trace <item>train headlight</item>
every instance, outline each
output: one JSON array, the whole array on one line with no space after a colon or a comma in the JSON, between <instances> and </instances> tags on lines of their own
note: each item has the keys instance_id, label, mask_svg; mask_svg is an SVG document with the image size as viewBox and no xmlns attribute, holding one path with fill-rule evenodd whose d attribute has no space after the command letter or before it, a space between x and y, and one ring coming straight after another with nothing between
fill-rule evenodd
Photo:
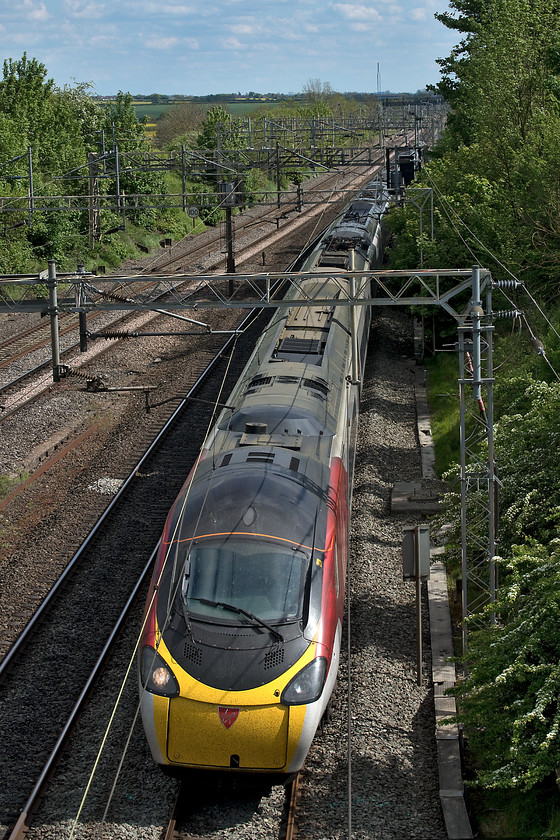
<instances>
[{"instance_id":1,"label":"train headlight","mask_svg":"<svg viewBox=\"0 0 560 840\"><path fill-rule=\"evenodd\" d=\"M141 666L141 679L143 687L150 692L162 696L173 697L179 695L179 685L176 678L162 657L151 646L145 646L142 651Z\"/></svg>"},{"instance_id":2,"label":"train headlight","mask_svg":"<svg viewBox=\"0 0 560 840\"><path fill-rule=\"evenodd\" d=\"M327 670L327 661L325 657L317 657L294 676L281 695L281 702L285 705L298 705L311 703L317 700L320 696L324 686Z\"/></svg>"}]
</instances>

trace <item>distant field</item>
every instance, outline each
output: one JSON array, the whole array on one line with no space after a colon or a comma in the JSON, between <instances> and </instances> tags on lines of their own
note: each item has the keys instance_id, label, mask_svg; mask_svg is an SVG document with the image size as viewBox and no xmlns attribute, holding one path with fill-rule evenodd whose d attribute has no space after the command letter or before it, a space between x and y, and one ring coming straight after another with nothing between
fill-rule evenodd
<instances>
[{"instance_id":1,"label":"distant field","mask_svg":"<svg viewBox=\"0 0 560 840\"><path fill-rule=\"evenodd\" d=\"M279 102L236 102L232 103L225 103L225 107L233 116L251 115L254 111L262 109L264 107L269 108L273 108L277 107L281 104L286 104Z\"/></svg>"},{"instance_id":2,"label":"distant field","mask_svg":"<svg viewBox=\"0 0 560 840\"><path fill-rule=\"evenodd\" d=\"M154 122L163 114L172 110L177 107L181 103L173 104L162 104L140 103L133 105L137 119L141 120L144 116L148 116L148 122ZM268 108L273 108L282 103L275 102L236 102L232 103L221 103L232 115L237 116L250 115L256 110L262 108L264 104ZM202 103L202 106L209 108L218 103Z\"/></svg>"},{"instance_id":3,"label":"distant field","mask_svg":"<svg viewBox=\"0 0 560 840\"><path fill-rule=\"evenodd\" d=\"M162 114L170 111L177 107L175 104L162 104L143 103L139 104L134 104L133 106L137 119L141 120L144 116L148 116L148 122L155 122Z\"/></svg>"}]
</instances>

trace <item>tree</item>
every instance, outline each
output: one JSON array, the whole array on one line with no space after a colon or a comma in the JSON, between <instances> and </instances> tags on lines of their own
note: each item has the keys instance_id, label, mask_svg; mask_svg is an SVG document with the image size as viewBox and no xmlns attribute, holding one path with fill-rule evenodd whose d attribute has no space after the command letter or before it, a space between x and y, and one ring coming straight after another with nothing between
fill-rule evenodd
<instances>
[{"instance_id":1,"label":"tree","mask_svg":"<svg viewBox=\"0 0 560 840\"><path fill-rule=\"evenodd\" d=\"M499 623L470 633L468 657L469 674L456 690L459 700L459 720L467 727L470 748L476 756L478 768L478 782L488 787L529 789L552 773L560 764L560 550L560 540L556 539L547 547L535 542L525 547L515 547L509 560L498 559L498 565L508 582L499 592L493 609L500 617Z\"/></svg>"},{"instance_id":2,"label":"tree","mask_svg":"<svg viewBox=\"0 0 560 840\"><path fill-rule=\"evenodd\" d=\"M92 99L91 92L94 86L90 83L85 82L72 85L66 85L61 89L57 89L57 94L65 100L70 111L80 127L80 131L84 146L86 152L99 152L101 145L101 131L106 125L103 111L99 104Z\"/></svg>"},{"instance_id":3,"label":"tree","mask_svg":"<svg viewBox=\"0 0 560 840\"><path fill-rule=\"evenodd\" d=\"M35 59L28 59L25 52L20 60L6 59L3 64L3 78L0 84L0 112L11 124L10 135L20 134L22 141L19 146L20 154L26 153L27 145L32 145L38 161L47 150L46 136L50 136L52 129L52 110L54 95L54 83L52 79L47 79L47 71L44 65Z\"/></svg>"},{"instance_id":4,"label":"tree","mask_svg":"<svg viewBox=\"0 0 560 840\"><path fill-rule=\"evenodd\" d=\"M239 131L238 123L230 113L226 111L223 106L219 105L208 110L201 126L201 130L197 138L197 147L201 149L215 149L219 147L223 149L227 149L242 148L244 144Z\"/></svg>"},{"instance_id":5,"label":"tree","mask_svg":"<svg viewBox=\"0 0 560 840\"><path fill-rule=\"evenodd\" d=\"M441 69L442 79L435 85L429 85L428 89L442 94L451 107L451 111L448 121L448 130L455 138L456 142L468 142L471 138L465 112L462 106L464 91L461 83L464 71L469 65L469 60L472 36L479 31L484 15L488 11L491 0L450 0L449 7L459 13L457 17L448 11L441 13L435 13L435 17L446 27L462 33L466 36L453 49L448 57L436 59Z\"/></svg>"},{"instance_id":6,"label":"tree","mask_svg":"<svg viewBox=\"0 0 560 840\"><path fill-rule=\"evenodd\" d=\"M159 146L166 147L178 138L183 138L183 142L188 136L199 129L204 118L204 111L201 106L192 102L184 102L175 106L168 112L163 114L158 121L157 130L157 141Z\"/></svg>"},{"instance_id":7,"label":"tree","mask_svg":"<svg viewBox=\"0 0 560 840\"><path fill-rule=\"evenodd\" d=\"M138 145L139 141L145 141L145 131L144 126L147 120L138 121L134 108L132 95L128 92L124 93L119 90L116 99L107 105L105 111L105 129L118 145L132 142L133 145Z\"/></svg>"},{"instance_id":8,"label":"tree","mask_svg":"<svg viewBox=\"0 0 560 840\"><path fill-rule=\"evenodd\" d=\"M501 511L501 537L505 544L525 543L532 539L545 544L556 535L560 517L560 476L555 458L551 458L551 454L560 451L560 383L533 382L526 387L512 405L508 413L501 416L495 428L495 447L502 486L500 501Z\"/></svg>"},{"instance_id":9,"label":"tree","mask_svg":"<svg viewBox=\"0 0 560 840\"><path fill-rule=\"evenodd\" d=\"M84 144L90 149L95 141L95 133L101 122L101 111L87 94L88 85L78 85L61 89L55 87L52 79L48 79L46 67L35 59L28 59L25 52L20 60L6 59L3 65L3 79L0 83L0 114L4 120L0 140L0 147L10 145L12 154L27 154L27 147L31 145L39 188L42 174L59 175L84 161ZM15 136L20 138L17 144L12 143Z\"/></svg>"},{"instance_id":10,"label":"tree","mask_svg":"<svg viewBox=\"0 0 560 840\"><path fill-rule=\"evenodd\" d=\"M450 4L460 17L445 13L437 16L445 25L466 35L448 58L440 60L444 78L437 89L445 94L454 112L438 160L428 165L423 175L437 197L436 240L431 247L438 260L447 252L450 266L465 267L462 242L472 249L473 260L487 265L498 280L504 265L535 288L531 281L536 278L551 300L557 298L560 255L560 43L559 2L553 0L454 0ZM503 558L497 558L501 584L495 603L476 618L469 633L466 680L458 687L460 721L464 722L481 785L528 789L559 766L560 616L560 482L555 455L560 443L560 385L532 381L531 371L504 384L503 370L496 387L495 453L501 483L499 544ZM399 234L412 253L411 239L416 233L409 214L401 220ZM449 554L453 562L458 540L456 528ZM475 526L476 517L467 506L467 519ZM485 630L475 630L483 617L489 623ZM497 615L497 624L489 624L491 611Z\"/></svg>"},{"instance_id":11,"label":"tree","mask_svg":"<svg viewBox=\"0 0 560 840\"><path fill-rule=\"evenodd\" d=\"M445 93L453 109L444 138L436 152L454 177L441 184L438 169L427 169L435 188L445 196L447 208L444 215L451 222L453 209L464 204L462 189L469 178L492 185L493 219L482 205L480 221L475 213L458 232L480 259L499 274L501 269L491 258L492 253L529 284L536 282L551 296L557 293L557 276L560 265L560 147L557 139L560 132L560 48L559 3L545 0L456 0L450 6L462 13L457 19L446 13L439 16L445 24L467 34L448 59L441 60L444 75L439 90ZM484 243L488 251L480 252L477 240ZM449 223L442 218L445 228Z\"/></svg>"},{"instance_id":12,"label":"tree","mask_svg":"<svg viewBox=\"0 0 560 840\"><path fill-rule=\"evenodd\" d=\"M45 66L34 58L29 60L25 52L20 60L6 59L3 63L3 78L0 84L0 111L28 127L30 136L37 136L42 127L43 123L54 88L54 83L52 79L47 79L47 71Z\"/></svg>"},{"instance_id":13,"label":"tree","mask_svg":"<svg viewBox=\"0 0 560 840\"><path fill-rule=\"evenodd\" d=\"M313 102L327 98L333 94L332 86L327 82L323 82L317 78L312 78L303 84L302 91L305 97L308 102Z\"/></svg>"}]
</instances>

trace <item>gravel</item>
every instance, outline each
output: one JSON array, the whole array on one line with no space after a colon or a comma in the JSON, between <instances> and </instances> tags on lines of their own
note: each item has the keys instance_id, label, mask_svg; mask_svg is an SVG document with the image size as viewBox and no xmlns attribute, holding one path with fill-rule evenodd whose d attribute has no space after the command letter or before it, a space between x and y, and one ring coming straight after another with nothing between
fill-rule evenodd
<instances>
[{"instance_id":1,"label":"gravel","mask_svg":"<svg viewBox=\"0 0 560 840\"><path fill-rule=\"evenodd\" d=\"M410 323L402 312L383 310L375 329L363 394L353 508L349 602L351 630L352 838L359 839L446 838L438 793L432 690L428 658L424 664L424 685L417 686L415 656L415 596L413 584L403 582L400 550L403 525L415 524L410 518L390 514L391 485L397 480L411 481L420 478L420 459L416 443L412 366L410 362ZM129 734L138 707L134 666L123 691L107 743L75 834L76 838L159 838L175 798L176 782L162 775L152 762L139 722ZM346 633L332 719L315 739L304 768L298 836L315 840L336 840L348 837L347 687ZM85 714L67 752L67 757L28 836L32 840L70 837L71 820L77 814L114 700L133 649L142 606L122 641L94 701ZM189 836L217 840L228 838L276 840L284 791L277 786L263 795L231 798L219 790L200 793L188 826ZM125 757L105 823L100 824L120 758ZM424 652L428 654L428 627L424 628Z\"/></svg>"},{"instance_id":2,"label":"gravel","mask_svg":"<svg viewBox=\"0 0 560 840\"><path fill-rule=\"evenodd\" d=\"M414 517L390 514L391 487L395 482L420 480L421 467L415 432L416 415L413 394L413 379L411 323L402 311L384 309L377 315L363 391L355 474L350 553L349 613L351 630L350 659L351 701L352 824L354 839L446 838L439 798L432 688L427 677L430 673L426 596L423 592L424 638L424 685L417 686L415 627L415 585L402 580L401 542L403 526L417 524ZM348 837L347 755L348 745L348 657L342 659L333 718L322 737L316 738L307 762L302 809L301 836L322 840Z\"/></svg>"},{"instance_id":3,"label":"gravel","mask_svg":"<svg viewBox=\"0 0 560 840\"><path fill-rule=\"evenodd\" d=\"M424 591L424 685L416 685L414 584L402 581L401 554L402 528L418 522L409 516L390 514L391 487L395 482L421 479L413 389L412 326L404 311L382 308L377 310L363 392L354 486L349 593L351 702L352 838L398 839L446 838L439 800L432 687L429 682L429 635ZM139 721L132 727L138 706L134 663L120 697L108 739L81 816L75 838L159 838L171 810L178 783L162 775L152 761ZM65 387L9 425L9 443L0 444L0 453L16 473L32 448L97 420L103 420L106 435L91 439L91 453L82 450L71 474L83 473L86 481L113 479L120 450L146 420L142 398L90 395ZM68 838L132 654L143 608L142 598L135 616L116 649L111 664L82 719L28 836L33 840ZM303 774L299 837L317 840L348 838L348 682L346 627L332 718L313 743ZM221 790L208 790L199 800L188 826L191 837L277 840L278 817L283 801L283 789L276 787L263 796L229 800ZM73 498L63 496L62 482L55 480L35 497L23 493L16 509L3 514L4 538L11 545L18 536L38 548L48 532L64 540L65 519L75 527L76 484ZM181 343L160 339L142 347L128 345L103 363L108 373L134 383L157 374L171 388ZM19 560L25 559L25 546L0 558L0 588L9 581L13 593ZM278 257L267 250L267 271L283 270L291 246L279 246ZM122 754L123 763L103 828L100 824ZM259 271L258 260L237 270ZM58 514L52 497L61 496Z\"/></svg>"}]
</instances>

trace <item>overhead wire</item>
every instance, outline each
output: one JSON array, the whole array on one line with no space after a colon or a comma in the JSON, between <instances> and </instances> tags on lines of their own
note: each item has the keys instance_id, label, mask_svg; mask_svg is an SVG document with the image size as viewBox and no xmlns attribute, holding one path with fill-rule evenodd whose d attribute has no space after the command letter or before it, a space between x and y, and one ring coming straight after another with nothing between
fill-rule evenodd
<instances>
[{"instance_id":1,"label":"overhead wire","mask_svg":"<svg viewBox=\"0 0 560 840\"><path fill-rule=\"evenodd\" d=\"M132 667L135 661L147 619L154 602L155 598L169 555L167 554L162 564L161 572L154 588L152 600L146 610L144 620L139 632L130 658L100 746L89 777L79 808L72 826L69 840L73 840L75 832L79 819L87 798L105 746ZM118 765L99 829L104 825L128 749L141 707L141 699L137 704L135 712ZM236 335L232 347L228 362L205 434L202 447L203 449L213 428L216 415L220 406L225 383L240 335ZM181 510L177 518L174 531L169 542L169 547L173 545L190 493L195 474L195 469L184 497ZM168 601L170 605L174 603L180 583L179 577L174 592ZM252 325L260 313L257 312L254 317L244 328L244 332ZM165 622L169 621L171 610L171 605L167 612ZM211 480L206 488L206 496L208 495L211 485ZM201 516L204 504L198 514ZM273 296L277 293L277 289L273 291Z\"/></svg>"},{"instance_id":2,"label":"overhead wire","mask_svg":"<svg viewBox=\"0 0 560 840\"><path fill-rule=\"evenodd\" d=\"M72 823L69 840L73 840L84 807L89 794L119 706L139 648L149 614L152 607L169 557L170 551L176 537L190 493L196 470L193 470L190 482L184 497L181 510L177 517L174 531L169 542L169 550L164 559L160 573L152 594L152 600L146 609L143 621L130 657L96 756L76 815ZM132 736L141 708L141 699L139 699L115 773L102 818L96 836L98 836L106 822L107 816L130 744ZM220 406L223 390L236 348L239 336L235 336L226 368L204 437L203 449L213 428L215 418ZM169 600L170 606L174 603L181 580L179 576L173 596ZM260 313L257 313L244 329L245 332L254 322ZM164 627L169 621L172 607L168 607ZM324 214L325 209L316 223L312 236ZM308 242L300 252L300 256L312 239L308 237ZM210 481L206 490L207 496L211 485ZM204 504L198 514L201 516ZM331 195L337 190L334 186ZM277 293L277 288L272 295Z\"/></svg>"},{"instance_id":3,"label":"overhead wire","mask_svg":"<svg viewBox=\"0 0 560 840\"><path fill-rule=\"evenodd\" d=\"M115 701L110 716L76 815L72 823L69 840L73 840L83 808L87 799L113 724L118 707L121 701L126 683L135 660L144 631L169 555L169 552L164 559L159 577L153 590L151 602L145 611L145 615ZM100 831L103 827L125 758L141 707L141 700L139 700L136 709L116 772L100 826ZM237 336L234 340L210 420L205 433L203 447L208 439L214 423L214 419L219 408L222 394L233 357L237 342ZM169 548L173 545L191 489L195 473L194 469L183 501L182 508L177 518L174 531L169 542ZM166 622L169 622L170 609L166 616Z\"/></svg>"},{"instance_id":4,"label":"overhead wire","mask_svg":"<svg viewBox=\"0 0 560 840\"><path fill-rule=\"evenodd\" d=\"M522 325L520 317L516 317L512 322L510 341L517 332L515 344L511 349L509 354L499 364L494 367L494 374L509 362L520 345Z\"/></svg>"},{"instance_id":5,"label":"overhead wire","mask_svg":"<svg viewBox=\"0 0 560 840\"><path fill-rule=\"evenodd\" d=\"M441 202L443 208L453 228L474 259L479 259L450 216L452 214L484 251L514 280L518 282L531 301L536 307L547 324L559 340L560 334L536 300L525 283L521 280L489 249L469 227L447 200L435 183L429 172L425 169L428 180ZM541 343L541 348L538 352L546 362L556 377L560 382L560 376L546 355L544 348ZM537 340L529 325L527 318L523 313L523 320L530 332L533 343ZM499 290L512 306L515 306L503 288Z\"/></svg>"},{"instance_id":6,"label":"overhead wire","mask_svg":"<svg viewBox=\"0 0 560 840\"><path fill-rule=\"evenodd\" d=\"M306 242L300 252L300 255L310 243L318 228L326 212L329 201L340 187L336 183L332 188L330 194L330 198L324 203L322 212L318 217L313 228L309 234ZM154 257L151 262L144 266L141 273L143 274L149 271L157 261L159 257ZM203 227L202 219L199 224L198 220L193 229L187 236L197 235L197 229ZM215 210L221 210L224 206L227 199L225 195L216 206ZM345 179L343 172L341 180Z\"/></svg>"},{"instance_id":7,"label":"overhead wire","mask_svg":"<svg viewBox=\"0 0 560 840\"><path fill-rule=\"evenodd\" d=\"M534 334L527 320L525 315L523 313L522 317L528 330L529 330L531 337L531 342L537 354L541 356L546 362L549 366L551 370L554 374L557 380L560 381L560 376L551 363L546 354L544 347L542 343Z\"/></svg>"}]
</instances>

